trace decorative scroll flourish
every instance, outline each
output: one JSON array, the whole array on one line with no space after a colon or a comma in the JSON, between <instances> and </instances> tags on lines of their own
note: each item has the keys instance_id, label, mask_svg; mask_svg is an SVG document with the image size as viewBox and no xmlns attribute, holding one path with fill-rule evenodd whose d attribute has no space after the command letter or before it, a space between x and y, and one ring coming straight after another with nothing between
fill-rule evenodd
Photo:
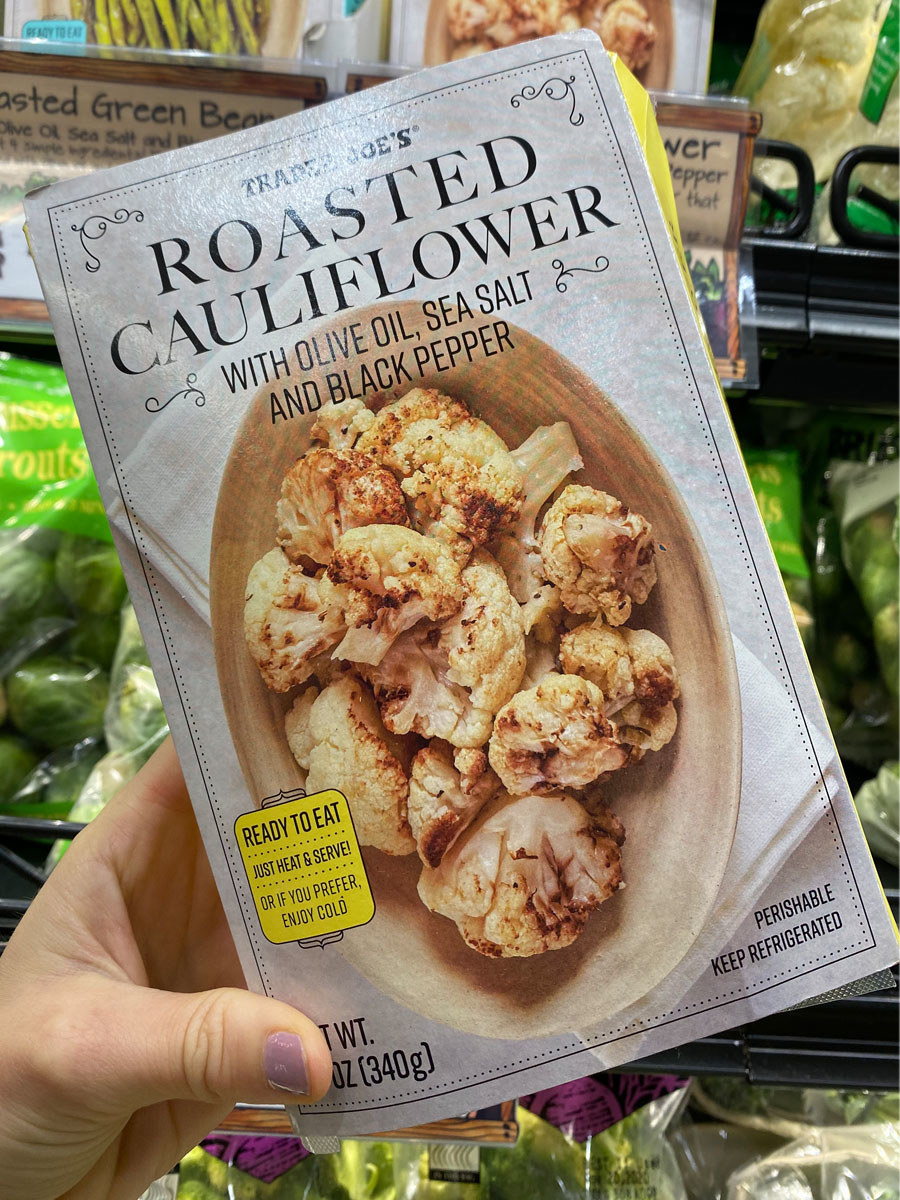
<instances>
[{"instance_id":1,"label":"decorative scroll flourish","mask_svg":"<svg viewBox=\"0 0 900 1200\"><path fill-rule=\"evenodd\" d=\"M161 411L174 401L179 399L192 400L198 408L206 404L205 394L195 386L198 376L194 373L189 373L186 377L184 388L177 391L167 399L163 401L154 396L149 397L145 402L145 407L149 413L157 413Z\"/></svg>"},{"instance_id":2,"label":"decorative scroll flourish","mask_svg":"<svg viewBox=\"0 0 900 1200\"><path fill-rule=\"evenodd\" d=\"M559 77L554 77L547 80L539 87L528 85L524 86L522 91L512 96L510 101L511 107L518 108L523 100L530 101L543 95L554 101L563 101L570 97L571 105L568 120L571 125L577 127L584 123L584 115L576 112L576 98L573 86L576 78L573 74L567 80Z\"/></svg>"},{"instance_id":3,"label":"decorative scroll flourish","mask_svg":"<svg viewBox=\"0 0 900 1200\"><path fill-rule=\"evenodd\" d=\"M560 258L552 261L552 268L558 271L556 282L556 288L559 293L566 293L568 285L565 281L567 277L572 277L576 272L593 274L605 271L609 265L609 259L602 255L595 259L593 267L566 267Z\"/></svg>"},{"instance_id":4,"label":"decorative scroll flourish","mask_svg":"<svg viewBox=\"0 0 900 1200\"><path fill-rule=\"evenodd\" d=\"M101 264L98 256L87 243L97 241L103 237L111 224L121 225L133 217L137 223L144 221L144 214L139 210L128 210L123 208L115 211L112 217L97 215L89 216L80 226L72 224L71 229L79 234L81 243L87 258L85 269L90 273L96 273L100 268Z\"/></svg>"},{"instance_id":5,"label":"decorative scroll flourish","mask_svg":"<svg viewBox=\"0 0 900 1200\"><path fill-rule=\"evenodd\" d=\"M311 937L299 940L297 944L303 949L314 948L324 949L329 945L341 941L344 935L343 930L337 930L330 933Z\"/></svg>"}]
</instances>

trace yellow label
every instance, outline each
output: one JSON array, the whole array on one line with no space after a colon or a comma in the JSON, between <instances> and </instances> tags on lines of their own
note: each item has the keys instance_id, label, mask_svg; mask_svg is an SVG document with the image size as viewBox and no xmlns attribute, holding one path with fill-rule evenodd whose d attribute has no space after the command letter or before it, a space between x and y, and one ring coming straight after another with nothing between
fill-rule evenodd
<instances>
[{"instance_id":1,"label":"yellow label","mask_svg":"<svg viewBox=\"0 0 900 1200\"><path fill-rule=\"evenodd\" d=\"M318 937L368 923L374 915L375 906L346 798L338 791L330 790L284 801L240 816L235 823L235 833L263 934L271 942L278 944Z\"/></svg>"}]
</instances>

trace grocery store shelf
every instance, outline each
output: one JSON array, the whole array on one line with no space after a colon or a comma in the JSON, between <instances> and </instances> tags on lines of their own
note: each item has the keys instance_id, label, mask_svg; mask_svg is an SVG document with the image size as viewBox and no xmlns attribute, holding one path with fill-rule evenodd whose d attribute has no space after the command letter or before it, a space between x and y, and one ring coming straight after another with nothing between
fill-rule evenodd
<instances>
[{"instance_id":1,"label":"grocery store shelf","mask_svg":"<svg viewBox=\"0 0 900 1200\"><path fill-rule=\"evenodd\" d=\"M762 237L747 237L741 245L752 254L757 301L756 332L760 345L896 356L898 348L898 256L896 252L810 244L805 242L772 240Z\"/></svg>"}]
</instances>

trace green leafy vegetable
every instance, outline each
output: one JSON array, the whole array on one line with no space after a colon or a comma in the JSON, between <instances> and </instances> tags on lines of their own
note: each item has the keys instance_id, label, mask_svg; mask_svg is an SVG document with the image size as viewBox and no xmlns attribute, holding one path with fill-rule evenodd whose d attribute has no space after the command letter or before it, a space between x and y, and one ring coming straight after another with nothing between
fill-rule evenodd
<instances>
[{"instance_id":1,"label":"green leafy vegetable","mask_svg":"<svg viewBox=\"0 0 900 1200\"><path fill-rule=\"evenodd\" d=\"M11 800L29 774L37 764L38 758L31 748L21 739L13 735L0 733L0 803Z\"/></svg>"},{"instance_id":2,"label":"green leafy vegetable","mask_svg":"<svg viewBox=\"0 0 900 1200\"><path fill-rule=\"evenodd\" d=\"M484 1149L482 1153L483 1200L522 1200L525 1196L535 1200L581 1200L585 1197L586 1179L586 1162L584 1148L564 1135L559 1129L523 1108L519 1108L516 1115L521 1130L516 1146L511 1148Z\"/></svg>"},{"instance_id":3,"label":"green leafy vegetable","mask_svg":"<svg viewBox=\"0 0 900 1200\"><path fill-rule=\"evenodd\" d=\"M62 539L55 560L56 582L61 592L72 605L86 612L99 615L110 615L118 612L126 596L127 590L117 553L111 544L67 533Z\"/></svg>"},{"instance_id":4,"label":"green leafy vegetable","mask_svg":"<svg viewBox=\"0 0 900 1200\"><path fill-rule=\"evenodd\" d=\"M108 676L98 668L74 662L56 654L30 659L13 672L6 683L10 718L15 728L37 744L53 748L71 745L86 738L103 736L103 721L109 690Z\"/></svg>"},{"instance_id":5,"label":"green leafy vegetable","mask_svg":"<svg viewBox=\"0 0 900 1200\"><path fill-rule=\"evenodd\" d=\"M119 631L116 620L107 615L81 613L64 640L62 650L67 656L96 664L107 671L111 666L118 641Z\"/></svg>"},{"instance_id":6,"label":"green leafy vegetable","mask_svg":"<svg viewBox=\"0 0 900 1200\"><path fill-rule=\"evenodd\" d=\"M893 761L884 764L874 778L864 783L853 798L871 850L895 866L900 864L900 855L898 851L898 839L900 835L900 763Z\"/></svg>"},{"instance_id":7,"label":"green leafy vegetable","mask_svg":"<svg viewBox=\"0 0 900 1200\"><path fill-rule=\"evenodd\" d=\"M53 562L14 541L0 549L0 649L6 648L34 618L63 613L64 605L55 583Z\"/></svg>"}]
</instances>

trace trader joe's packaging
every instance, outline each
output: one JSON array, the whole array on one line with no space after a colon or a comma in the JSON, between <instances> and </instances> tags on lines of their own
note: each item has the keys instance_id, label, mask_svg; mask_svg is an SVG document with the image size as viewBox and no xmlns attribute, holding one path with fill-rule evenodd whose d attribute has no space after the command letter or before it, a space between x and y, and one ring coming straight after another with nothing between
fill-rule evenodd
<instances>
[{"instance_id":1,"label":"trader joe's packaging","mask_svg":"<svg viewBox=\"0 0 900 1200\"><path fill-rule=\"evenodd\" d=\"M704 95L707 87L715 0L393 0L391 8L391 62L407 66L432 66L537 37L584 28L598 34L609 51L618 55L646 88Z\"/></svg>"},{"instance_id":2,"label":"trader joe's packaging","mask_svg":"<svg viewBox=\"0 0 900 1200\"><path fill-rule=\"evenodd\" d=\"M295 1003L323 1027L334 1055L333 1089L301 1117L308 1135L370 1132L444 1117L606 1068L875 976L896 958L893 927L867 853L686 286L669 188L656 193L647 162L667 167L645 95L589 34L574 33L437 68L258 129L45 188L27 201L32 244L57 337L203 833L250 986Z\"/></svg>"}]
</instances>

